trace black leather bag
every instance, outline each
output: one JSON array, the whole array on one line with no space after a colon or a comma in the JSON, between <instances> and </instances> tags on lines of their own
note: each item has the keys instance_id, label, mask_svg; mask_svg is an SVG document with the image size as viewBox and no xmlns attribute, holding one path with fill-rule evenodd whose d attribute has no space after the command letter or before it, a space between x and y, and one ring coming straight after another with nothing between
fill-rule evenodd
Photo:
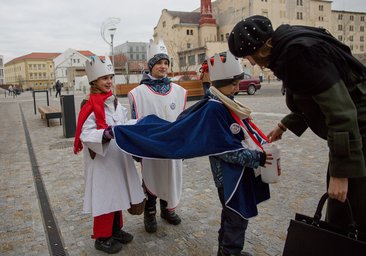
<instances>
[{"instance_id":1,"label":"black leather bag","mask_svg":"<svg viewBox=\"0 0 366 256\"><path fill-rule=\"evenodd\" d=\"M348 200L345 203L347 207L350 221L348 227L343 229L337 226L332 225L326 222L321 220L321 214L325 201L329 198L327 193L321 197L314 217L311 217L296 213L295 219L290 221L284 249L283 256L366 256L366 234L359 233L354 222L351 206Z\"/></svg>"}]
</instances>

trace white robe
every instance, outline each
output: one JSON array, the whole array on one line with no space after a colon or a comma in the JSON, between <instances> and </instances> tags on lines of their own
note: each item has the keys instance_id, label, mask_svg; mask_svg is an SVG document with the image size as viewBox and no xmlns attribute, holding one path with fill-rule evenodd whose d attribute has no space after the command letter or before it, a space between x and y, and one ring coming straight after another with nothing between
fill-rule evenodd
<instances>
[{"instance_id":1,"label":"white robe","mask_svg":"<svg viewBox=\"0 0 366 256\"><path fill-rule=\"evenodd\" d=\"M85 191L83 211L86 213L92 213L93 217L116 211L130 209L130 203L135 204L142 202L145 197L141 184L141 180L138 174L133 160L131 156L120 151L113 138L109 143L102 144L103 129L96 129L96 123L94 113L91 113L82 127L80 138L83 143L84 149L83 148L85 167ZM116 110L114 110L113 103L114 96L112 96L105 101L105 108L106 124L111 125L127 124L127 109L123 107L118 103ZM94 151L97 154L93 160L90 156L88 148Z\"/></svg>"},{"instance_id":2,"label":"white robe","mask_svg":"<svg viewBox=\"0 0 366 256\"><path fill-rule=\"evenodd\" d=\"M150 192L160 198L168 202L168 208L175 208L180 201L182 189L182 160L170 160L142 159L142 174L145 185ZM165 120L171 121L175 121L178 116L185 108L187 94L186 90L177 84L171 83L171 91L165 95L154 92L147 86L143 84L135 88L129 92L129 97L130 103L133 103L136 113L136 119L150 114L154 114Z\"/></svg>"}]
</instances>

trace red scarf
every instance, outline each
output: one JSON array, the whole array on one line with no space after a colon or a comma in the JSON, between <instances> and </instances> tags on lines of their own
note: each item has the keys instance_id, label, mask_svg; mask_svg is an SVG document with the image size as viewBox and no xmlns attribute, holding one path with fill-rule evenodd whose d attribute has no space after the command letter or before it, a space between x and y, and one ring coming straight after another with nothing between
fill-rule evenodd
<instances>
[{"instance_id":1,"label":"red scarf","mask_svg":"<svg viewBox=\"0 0 366 256\"><path fill-rule=\"evenodd\" d=\"M94 112L95 117L97 126L97 129L104 129L108 127L105 118L104 101L112 95L112 91L106 93L90 94L89 100L86 103L81 109L79 113L75 135L74 144L74 154L79 153L83 148L80 138L81 131L84 123L91 113Z\"/></svg>"}]
</instances>

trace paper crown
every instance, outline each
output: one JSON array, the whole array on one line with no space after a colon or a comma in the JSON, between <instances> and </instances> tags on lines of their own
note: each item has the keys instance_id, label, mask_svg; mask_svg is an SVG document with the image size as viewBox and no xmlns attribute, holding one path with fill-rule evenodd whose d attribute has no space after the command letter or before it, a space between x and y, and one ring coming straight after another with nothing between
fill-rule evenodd
<instances>
[{"instance_id":1,"label":"paper crown","mask_svg":"<svg viewBox=\"0 0 366 256\"><path fill-rule=\"evenodd\" d=\"M228 79L231 79L243 73L243 69L239 62L239 60L228 51L226 53L226 60L224 63L221 59L220 55L217 52L214 56L214 58L213 65L209 59L207 60L208 65L210 80L213 81Z\"/></svg>"},{"instance_id":2,"label":"paper crown","mask_svg":"<svg viewBox=\"0 0 366 256\"><path fill-rule=\"evenodd\" d=\"M87 60L85 64L85 68L89 83L93 82L94 81L103 76L110 75L114 75L114 71L113 66L109 57L105 56L104 60L102 60L97 56L93 56L92 55L91 60Z\"/></svg>"},{"instance_id":3,"label":"paper crown","mask_svg":"<svg viewBox=\"0 0 366 256\"><path fill-rule=\"evenodd\" d=\"M168 52L166 47L163 41L161 40L160 39L158 43L156 43L152 40L150 40L147 50L147 59L149 60L155 56L157 54L164 54L168 55Z\"/></svg>"}]
</instances>

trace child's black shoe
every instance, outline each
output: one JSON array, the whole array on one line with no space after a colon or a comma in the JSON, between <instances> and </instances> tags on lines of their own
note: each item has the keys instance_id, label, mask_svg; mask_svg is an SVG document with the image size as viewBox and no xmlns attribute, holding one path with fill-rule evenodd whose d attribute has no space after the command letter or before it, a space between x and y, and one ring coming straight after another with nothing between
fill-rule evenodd
<instances>
[{"instance_id":1,"label":"child's black shoe","mask_svg":"<svg viewBox=\"0 0 366 256\"><path fill-rule=\"evenodd\" d=\"M122 230L117 231L119 232L113 233L113 235L112 236L114 240L115 240L123 244L125 244L130 243L133 239L134 238L132 234L129 233Z\"/></svg>"},{"instance_id":2,"label":"child's black shoe","mask_svg":"<svg viewBox=\"0 0 366 256\"><path fill-rule=\"evenodd\" d=\"M122 247L122 244L114 239L115 238L111 237L109 238L100 238L95 240L95 249L105 252L109 254L113 254L118 252L121 251Z\"/></svg>"}]
</instances>

